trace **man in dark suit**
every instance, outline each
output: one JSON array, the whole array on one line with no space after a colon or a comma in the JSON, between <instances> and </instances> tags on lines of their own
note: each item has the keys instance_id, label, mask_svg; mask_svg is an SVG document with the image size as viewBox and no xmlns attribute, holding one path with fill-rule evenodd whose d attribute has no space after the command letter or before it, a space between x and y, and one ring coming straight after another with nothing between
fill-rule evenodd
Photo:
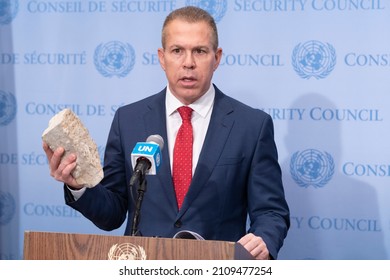
<instances>
[{"instance_id":1,"label":"man in dark suit","mask_svg":"<svg viewBox=\"0 0 390 280\"><path fill-rule=\"evenodd\" d=\"M289 228L289 210L285 199L274 136L272 119L263 111L249 107L225 95L210 81L219 64L223 51L218 46L218 36L215 22L207 12L195 7L185 7L172 12L165 20L162 33L162 47L158 51L160 63L167 76L168 86L160 92L135 103L119 108L114 117L106 147L104 163L104 179L94 188L86 188L77 184L71 173L76 164L76 155L71 155L61 161L64 150L60 148L52 152L45 143L44 148L50 162L51 176L64 183L66 203L83 214L101 229L112 230L121 226L128 216L126 234L130 234L134 205L128 184L133 172L130 155L135 144L154 134L161 135L168 147L162 150L162 165L156 176L146 176L148 190L144 197L141 212L141 218L138 227L143 236L173 237L178 231L185 230L193 231L210 240L238 241L257 259L267 259L276 258ZM176 137L182 121L177 108L190 107L193 132L190 172L192 177L183 201L176 197L175 189L176 181L171 178L175 168L174 149ZM247 216L251 221L247 232Z\"/></svg>"}]
</instances>

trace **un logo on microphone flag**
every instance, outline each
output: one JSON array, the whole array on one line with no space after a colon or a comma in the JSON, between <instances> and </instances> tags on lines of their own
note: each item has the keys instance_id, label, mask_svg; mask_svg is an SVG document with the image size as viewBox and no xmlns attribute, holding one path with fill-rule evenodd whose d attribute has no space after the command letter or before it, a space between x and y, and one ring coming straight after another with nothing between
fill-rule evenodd
<instances>
[{"instance_id":1,"label":"un logo on microphone flag","mask_svg":"<svg viewBox=\"0 0 390 280\"><path fill-rule=\"evenodd\" d=\"M137 160L140 158L146 158L152 163L150 168L147 172L147 174L155 175L158 171L161 164L161 150L159 145L155 143L149 142L138 142L134 147L132 152L131 155L132 165L134 168L137 164Z\"/></svg>"}]
</instances>

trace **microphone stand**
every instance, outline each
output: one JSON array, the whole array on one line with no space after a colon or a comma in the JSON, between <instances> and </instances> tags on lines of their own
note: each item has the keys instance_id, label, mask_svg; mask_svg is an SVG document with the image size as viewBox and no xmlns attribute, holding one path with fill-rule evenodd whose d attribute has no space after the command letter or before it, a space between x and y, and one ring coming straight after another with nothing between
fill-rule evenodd
<instances>
[{"instance_id":1,"label":"microphone stand","mask_svg":"<svg viewBox=\"0 0 390 280\"><path fill-rule=\"evenodd\" d=\"M140 220L140 212L143 199L145 193L147 188L147 183L145 177L145 176L142 171L139 177L139 181L138 194L137 199L135 203L135 210L134 210L132 226L131 232L131 236L142 236L138 229L138 225Z\"/></svg>"}]
</instances>

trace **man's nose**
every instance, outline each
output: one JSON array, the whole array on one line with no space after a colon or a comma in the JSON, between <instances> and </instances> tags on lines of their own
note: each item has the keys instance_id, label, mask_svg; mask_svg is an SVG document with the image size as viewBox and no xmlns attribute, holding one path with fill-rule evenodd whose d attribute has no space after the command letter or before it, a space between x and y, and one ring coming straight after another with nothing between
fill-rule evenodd
<instances>
[{"instance_id":1,"label":"man's nose","mask_svg":"<svg viewBox=\"0 0 390 280\"><path fill-rule=\"evenodd\" d=\"M183 67L186 68L191 69L195 68L196 64L195 65L195 60L192 52L188 53L186 53L185 58L183 63Z\"/></svg>"}]
</instances>

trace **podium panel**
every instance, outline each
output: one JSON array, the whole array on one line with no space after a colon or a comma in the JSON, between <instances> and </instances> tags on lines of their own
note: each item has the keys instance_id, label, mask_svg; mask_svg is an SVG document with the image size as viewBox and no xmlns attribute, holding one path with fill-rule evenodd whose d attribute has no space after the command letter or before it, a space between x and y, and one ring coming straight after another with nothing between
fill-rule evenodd
<instances>
[{"instance_id":1,"label":"podium panel","mask_svg":"<svg viewBox=\"0 0 390 280\"><path fill-rule=\"evenodd\" d=\"M239 244L234 242L201 240L161 238L126 236L114 236L104 235L82 234L26 231L24 235L24 259L27 260L131 260L231 260L238 259L243 260L254 258Z\"/></svg>"}]
</instances>

